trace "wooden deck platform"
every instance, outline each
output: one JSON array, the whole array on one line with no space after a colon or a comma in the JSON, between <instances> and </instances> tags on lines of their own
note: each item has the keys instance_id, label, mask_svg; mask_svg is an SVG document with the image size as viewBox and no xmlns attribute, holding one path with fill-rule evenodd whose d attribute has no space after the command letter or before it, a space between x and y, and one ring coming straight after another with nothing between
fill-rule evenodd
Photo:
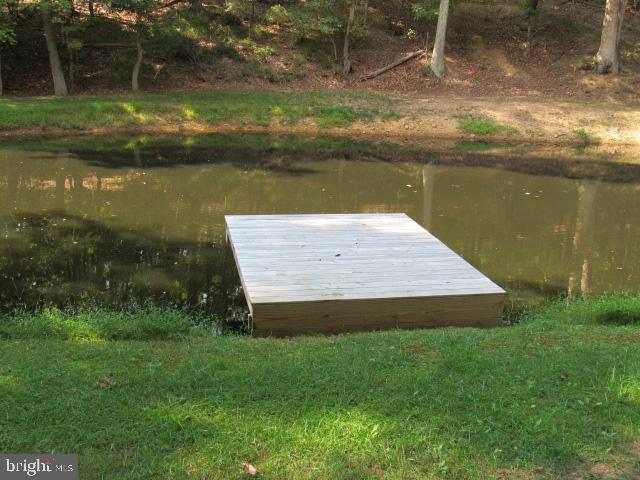
<instances>
[{"instance_id":1,"label":"wooden deck platform","mask_svg":"<svg viewBox=\"0 0 640 480\"><path fill-rule=\"evenodd\" d=\"M505 291L482 274L430 233L404 214L325 214L319 215L226 215L227 235L231 244L253 322L253 334L278 336L319 332L332 333L353 330L450 326L494 326L500 324Z\"/></svg>"}]
</instances>

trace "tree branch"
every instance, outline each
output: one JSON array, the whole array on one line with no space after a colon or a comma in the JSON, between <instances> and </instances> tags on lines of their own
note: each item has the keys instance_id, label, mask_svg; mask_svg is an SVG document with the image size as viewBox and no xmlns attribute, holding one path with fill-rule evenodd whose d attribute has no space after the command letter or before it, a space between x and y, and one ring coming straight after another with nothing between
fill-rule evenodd
<instances>
[{"instance_id":1,"label":"tree branch","mask_svg":"<svg viewBox=\"0 0 640 480\"><path fill-rule=\"evenodd\" d=\"M364 81L372 79L402 64L414 58L424 55L427 52L424 50L418 50L407 55L379 69L367 74L360 78L360 81Z\"/></svg>"}]
</instances>

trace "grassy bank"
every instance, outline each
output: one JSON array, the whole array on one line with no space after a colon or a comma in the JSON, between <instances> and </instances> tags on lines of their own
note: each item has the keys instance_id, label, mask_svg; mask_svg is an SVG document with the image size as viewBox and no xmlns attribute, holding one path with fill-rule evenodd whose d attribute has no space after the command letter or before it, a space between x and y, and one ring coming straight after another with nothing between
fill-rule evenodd
<instances>
[{"instance_id":1,"label":"grassy bank","mask_svg":"<svg viewBox=\"0 0 640 480\"><path fill-rule=\"evenodd\" d=\"M276 123L289 127L308 120L320 128L346 127L357 121L369 122L378 119L395 118L392 99L381 95L369 94L317 92L235 91L214 91L178 94L119 95L59 98L50 97L0 100L0 129L10 130L29 129L60 129L78 131L93 129L130 129L169 126L189 128L223 125L267 127Z\"/></svg>"},{"instance_id":2,"label":"grassy bank","mask_svg":"<svg viewBox=\"0 0 640 480\"><path fill-rule=\"evenodd\" d=\"M264 90L242 91L220 90L203 92L125 95L81 96L60 99L51 97L0 99L0 135L6 138L30 136L53 135L133 133L149 134L184 133L256 132L316 135L327 134L357 136L375 139L453 139L583 146L597 144L640 145L640 106L636 104L554 101L541 99L426 97L345 90L337 91L276 91Z\"/></svg>"},{"instance_id":3,"label":"grassy bank","mask_svg":"<svg viewBox=\"0 0 640 480\"><path fill-rule=\"evenodd\" d=\"M139 312L128 319L141 331L122 334L124 319L97 310L82 316L52 311L3 319L0 349L0 451L59 451L80 453L81 478L242 478L242 463L255 464L261 478L394 479L461 478L554 478L575 473L580 478L636 478L640 471L640 299L634 296L578 302L567 308L561 303L525 315L517 326L487 330L453 329L389 332L280 340L206 336L201 327L194 330L177 312L154 312L163 326L148 334L149 313ZM175 340L136 340L137 335L144 339L171 338Z\"/></svg>"}]
</instances>

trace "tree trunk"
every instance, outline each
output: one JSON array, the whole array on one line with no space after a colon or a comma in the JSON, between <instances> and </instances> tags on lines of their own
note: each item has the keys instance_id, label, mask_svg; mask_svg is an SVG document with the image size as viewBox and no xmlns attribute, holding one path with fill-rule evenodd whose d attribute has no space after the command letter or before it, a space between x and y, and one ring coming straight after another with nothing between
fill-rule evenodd
<instances>
[{"instance_id":1,"label":"tree trunk","mask_svg":"<svg viewBox=\"0 0 640 480\"><path fill-rule=\"evenodd\" d=\"M73 94L75 90L74 85L74 71L75 67L74 62L74 50L71 46L71 40L68 34L64 34L64 40L67 46L68 62L68 89L70 94ZM69 18L69 26L71 23L71 18Z\"/></svg>"},{"instance_id":2,"label":"tree trunk","mask_svg":"<svg viewBox=\"0 0 640 480\"><path fill-rule=\"evenodd\" d=\"M439 79L445 78L447 74L447 70L444 57L445 42L449 7L449 0L440 0L440 4L438 18L436 34L430 67L434 75Z\"/></svg>"},{"instance_id":3,"label":"tree trunk","mask_svg":"<svg viewBox=\"0 0 640 480\"><path fill-rule=\"evenodd\" d=\"M253 38L252 31L253 33L253 21L255 9L253 0L251 0L251 13L249 19L248 33L248 37L249 39Z\"/></svg>"},{"instance_id":4,"label":"tree trunk","mask_svg":"<svg viewBox=\"0 0 640 480\"><path fill-rule=\"evenodd\" d=\"M355 15L355 11L356 5L355 0L351 0L349 8L349 15L345 33L343 48L343 74L349 74L352 68L351 63L349 58L349 54L350 32L354 21Z\"/></svg>"},{"instance_id":5,"label":"tree trunk","mask_svg":"<svg viewBox=\"0 0 640 480\"><path fill-rule=\"evenodd\" d=\"M89 0L88 3L89 14L92 19L95 15L94 8L94 4L93 0Z\"/></svg>"},{"instance_id":6,"label":"tree trunk","mask_svg":"<svg viewBox=\"0 0 640 480\"><path fill-rule=\"evenodd\" d=\"M364 0L363 7L363 27L368 30L368 16L369 0Z\"/></svg>"},{"instance_id":7,"label":"tree trunk","mask_svg":"<svg viewBox=\"0 0 640 480\"><path fill-rule=\"evenodd\" d=\"M364 81L375 78L380 75L412 59L420 56L426 53L425 51L419 50L407 55L377 70L365 75L359 79L360 81Z\"/></svg>"},{"instance_id":8,"label":"tree trunk","mask_svg":"<svg viewBox=\"0 0 640 480\"><path fill-rule=\"evenodd\" d=\"M71 48L68 49L69 61L69 90L72 94L73 93L75 89L74 84L74 80L75 76L74 72L75 68L74 61L74 50Z\"/></svg>"},{"instance_id":9,"label":"tree trunk","mask_svg":"<svg viewBox=\"0 0 640 480\"><path fill-rule=\"evenodd\" d=\"M527 31L527 57L531 56L533 45L533 24L535 20L537 14L538 0L528 0L526 7Z\"/></svg>"},{"instance_id":10,"label":"tree trunk","mask_svg":"<svg viewBox=\"0 0 640 480\"><path fill-rule=\"evenodd\" d=\"M49 10L46 4L41 10L42 20L43 18L44 31L54 86L54 92L56 96L68 96L68 91L61 64Z\"/></svg>"},{"instance_id":11,"label":"tree trunk","mask_svg":"<svg viewBox=\"0 0 640 480\"><path fill-rule=\"evenodd\" d=\"M139 89L139 75L143 58L143 52L141 39L139 34L137 34L136 39L136 43L137 57L133 67L132 76L132 90L136 93Z\"/></svg>"},{"instance_id":12,"label":"tree trunk","mask_svg":"<svg viewBox=\"0 0 640 480\"><path fill-rule=\"evenodd\" d=\"M597 72L602 74L609 73L621 73L621 66L619 56L619 44L625 8L628 0L607 0L605 8L600 46L596 56L597 68Z\"/></svg>"}]
</instances>

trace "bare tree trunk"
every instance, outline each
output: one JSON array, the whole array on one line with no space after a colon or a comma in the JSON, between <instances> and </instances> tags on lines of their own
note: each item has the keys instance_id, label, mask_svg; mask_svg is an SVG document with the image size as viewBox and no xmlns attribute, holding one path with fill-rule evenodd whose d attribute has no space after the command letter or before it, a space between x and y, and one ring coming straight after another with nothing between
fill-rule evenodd
<instances>
[{"instance_id":1,"label":"bare tree trunk","mask_svg":"<svg viewBox=\"0 0 640 480\"><path fill-rule=\"evenodd\" d=\"M529 0L526 6L527 32L527 57L531 56L533 45L533 35L532 31L534 22L537 14L538 0Z\"/></svg>"},{"instance_id":2,"label":"bare tree trunk","mask_svg":"<svg viewBox=\"0 0 640 480\"><path fill-rule=\"evenodd\" d=\"M94 4L93 0L89 0L88 4L89 14L92 19L95 15L94 8Z\"/></svg>"},{"instance_id":3,"label":"bare tree trunk","mask_svg":"<svg viewBox=\"0 0 640 480\"><path fill-rule=\"evenodd\" d=\"M75 89L74 86L74 50L71 46L69 37L66 33L64 36L64 40L67 47L68 61L68 87L69 93L73 94Z\"/></svg>"},{"instance_id":4,"label":"bare tree trunk","mask_svg":"<svg viewBox=\"0 0 640 480\"><path fill-rule=\"evenodd\" d=\"M61 64L49 10L47 4L41 8L41 13L43 21L45 38L48 52L54 87L54 93L58 96L68 96L68 91Z\"/></svg>"},{"instance_id":5,"label":"bare tree trunk","mask_svg":"<svg viewBox=\"0 0 640 480\"><path fill-rule=\"evenodd\" d=\"M355 0L351 0L349 7L349 15L345 33L343 48L343 73L348 75L351 71L352 67L349 57L349 53L350 33L354 20L355 16L355 11L356 5Z\"/></svg>"},{"instance_id":6,"label":"bare tree trunk","mask_svg":"<svg viewBox=\"0 0 640 480\"><path fill-rule=\"evenodd\" d=\"M537 13L537 9L539 0L528 0L526 6L527 32L527 57L531 56L533 44L533 36L532 29Z\"/></svg>"},{"instance_id":7,"label":"bare tree trunk","mask_svg":"<svg viewBox=\"0 0 640 480\"><path fill-rule=\"evenodd\" d=\"M424 55L427 52L420 50L418 50L407 55L375 71L369 73L360 78L360 81L364 81L375 78L380 75L414 58Z\"/></svg>"},{"instance_id":8,"label":"bare tree trunk","mask_svg":"<svg viewBox=\"0 0 640 480\"><path fill-rule=\"evenodd\" d=\"M253 38L253 28L255 17L255 1L257 0L251 0L251 13L249 21L249 29L248 34L249 38Z\"/></svg>"},{"instance_id":9,"label":"bare tree trunk","mask_svg":"<svg viewBox=\"0 0 640 480\"><path fill-rule=\"evenodd\" d=\"M446 78L447 72L444 55L449 6L449 0L440 0L440 4L438 18L435 42L430 66L431 70L438 79Z\"/></svg>"},{"instance_id":10,"label":"bare tree trunk","mask_svg":"<svg viewBox=\"0 0 640 480\"><path fill-rule=\"evenodd\" d=\"M133 67L132 76L132 90L136 93L139 89L139 75L143 58L143 51L141 39L139 32L136 37L136 43L137 57Z\"/></svg>"},{"instance_id":11,"label":"bare tree trunk","mask_svg":"<svg viewBox=\"0 0 640 480\"><path fill-rule=\"evenodd\" d=\"M71 48L68 49L69 59L69 90L72 94L75 90L74 81L75 76L74 72L75 68L74 55L74 50Z\"/></svg>"},{"instance_id":12,"label":"bare tree trunk","mask_svg":"<svg viewBox=\"0 0 640 480\"><path fill-rule=\"evenodd\" d=\"M627 2L627 0L607 0L606 3L602 30L600 47L596 55L597 69L598 73L612 73L616 74L621 72L621 66L619 56L619 44L624 14Z\"/></svg>"},{"instance_id":13,"label":"bare tree trunk","mask_svg":"<svg viewBox=\"0 0 640 480\"><path fill-rule=\"evenodd\" d=\"M369 0L364 0L363 7L363 27L368 30L368 16Z\"/></svg>"}]
</instances>

